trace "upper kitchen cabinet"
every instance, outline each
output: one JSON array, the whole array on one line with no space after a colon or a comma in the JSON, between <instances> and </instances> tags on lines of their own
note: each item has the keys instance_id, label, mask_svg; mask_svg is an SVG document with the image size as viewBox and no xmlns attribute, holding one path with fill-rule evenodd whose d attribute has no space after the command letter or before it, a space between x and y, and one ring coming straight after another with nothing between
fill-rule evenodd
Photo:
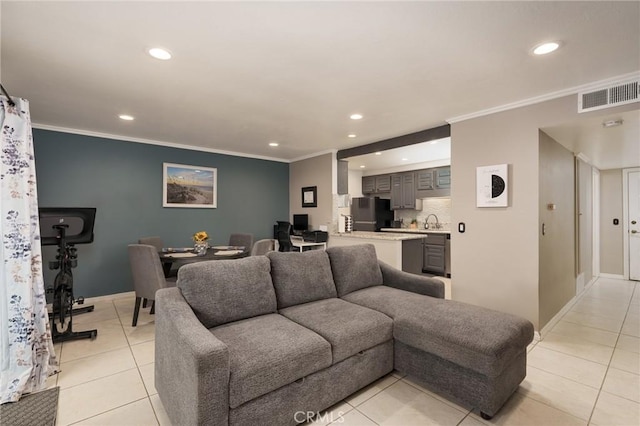
<instances>
[{"instance_id":1,"label":"upper kitchen cabinet","mask_svg":"<svg viewBox=\"0 0 640 426\"><path fill-rule=\"evenodd\" d=\"M395 210L398 209L416 209L416 193L415 172L405 172L403 173L391 175L391 208Z\"/></svg>"},{"instance_id":2,"label":"upper kitchen cabinet","mask_svg":"<svg viewBox=\"0 0 640 426\"><path fill-rule=\"evenodd\" d=\"M391 175L385 174L386 175L366 176L362 178L362 194L375 194L386 193L388 194L391 190Z\"/></svg>"},{"instance_id":3,"label":"upper kitchen cabinet","mask_svg":"<svg viewBox=\"0 0 640 426\"><path fill-rule=\"evenodd\" d=\"M451 178L450 166L441 167L416 171L416 198L441 197L445 197L450 196Z\"/></svg>"}]
</instances>

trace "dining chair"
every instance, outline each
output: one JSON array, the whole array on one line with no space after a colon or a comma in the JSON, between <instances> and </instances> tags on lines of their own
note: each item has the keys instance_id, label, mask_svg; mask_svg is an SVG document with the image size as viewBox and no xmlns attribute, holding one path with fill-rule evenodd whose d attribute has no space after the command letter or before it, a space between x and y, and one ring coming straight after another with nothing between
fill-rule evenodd
<instances>
[{"instance_id":1,"label":"dining chair","mask_svg":"<svg viewBox=\"0 0 640 426\"><path fill-rule=\"evenodd\" d=\"M132 326L136 327L141 303L143 299L154 301L156 291L161 288L172 287L176 285L176 277L165 278L158 251L153 245L137 244L131 244L127 246L133 280L133 284L136 297L132 322ZM153 302L150 313L154 313L155 304Z\"/></svg>"},{"instance_id":2,"label":"dining chair","mask_svg":"<svg viewBox=\"0 0 640 426\"><path fill-rule=\"evenodd\" d=\"M250 255L253 256L264 255L271 251L275 251L277 242L275 239L261 239L254 243L253 247L252 247Z\"/></svg>"},{"instance_id":3,"label":"dining chair","mask_svg":"<svg viewBox=\"0 0 640 426\"><path fill-rule=\"evenodd\" d=\"M161 237L157 236L150 236L148 237L142 237L138 239L138 244L142 244L154 246L159 253L164 247L164 243ZM173 268L169 270L169 271L167 276L172 277L177 277L177 269ZM142 303L142 307L145 308L147 307L147 299L143 299Z\"/></svg>"},{"instance_id":4,"label":"dining chair","mask_svg":"<svg viewBox=\"0 0 640 426\"><path fill-rule=\"evenodd\" d=\"M230 235L228 246L241 246L245 247L246 252L252 250L254 237L253 234L243 233L234 233Z\"/></svg>"},{"instance_id":5,"label":"dining chair","mask_svg":"<svg viewBox=\"0 0 640 426\"><path fill-rule=\"evenodd\" d=\"M291 240L291 236L289 232L280 230L281 231L277 231L277 240L279 244L279 250L277 251L284 252L297 251L293 244Z\"/></svg>"}]
</instances>

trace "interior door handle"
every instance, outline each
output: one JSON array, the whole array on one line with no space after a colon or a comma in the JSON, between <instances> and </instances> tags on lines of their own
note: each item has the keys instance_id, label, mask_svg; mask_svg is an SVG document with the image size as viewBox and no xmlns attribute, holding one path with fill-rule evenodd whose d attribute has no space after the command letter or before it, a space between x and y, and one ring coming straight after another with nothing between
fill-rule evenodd
<instances>
[{"instance_id":1,"label":"interior door handle","mask_svg":"<svg viewBox=\"0 0 640 426\"><path fill-rule=\"evenodd\" d=\"M634 234L638 233L638 231L636 230L631 230L631 233Z\"/></svg>"}]
</instances>

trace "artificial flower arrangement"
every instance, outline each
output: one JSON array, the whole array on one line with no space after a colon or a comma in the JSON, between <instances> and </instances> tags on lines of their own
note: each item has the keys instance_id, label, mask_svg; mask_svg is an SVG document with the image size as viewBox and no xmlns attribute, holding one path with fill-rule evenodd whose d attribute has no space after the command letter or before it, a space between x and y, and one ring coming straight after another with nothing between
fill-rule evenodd
<instances>
[{"instance_id":1,"label":"artificial flower arrangement","mask_svg":"<svg viewBox=\"0 0 640 426\"><path fill-rule=\"evenodd\" d=\"M194 242L199 243L203 243L207 241L209 237L206 231L199 231L194 234L193 237Z\"/></svg>"}]
</instances>

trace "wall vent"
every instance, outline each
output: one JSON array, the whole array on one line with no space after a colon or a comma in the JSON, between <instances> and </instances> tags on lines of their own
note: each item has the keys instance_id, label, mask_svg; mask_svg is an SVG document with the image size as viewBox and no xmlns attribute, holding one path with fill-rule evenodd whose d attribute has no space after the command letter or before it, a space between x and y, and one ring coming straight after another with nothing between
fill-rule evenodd
<instances>
[{"instance_id":1,"label":"wall vent","mask_svg":"<svg viewBox=\"0 0 640 426\"><path fill-rule=\"evenodd\" d=\"M640 79L619 83L598 89L578 93L578 111L579 113L602 109L631 103L640 101Z\"/></svg>"}]
</instances>

